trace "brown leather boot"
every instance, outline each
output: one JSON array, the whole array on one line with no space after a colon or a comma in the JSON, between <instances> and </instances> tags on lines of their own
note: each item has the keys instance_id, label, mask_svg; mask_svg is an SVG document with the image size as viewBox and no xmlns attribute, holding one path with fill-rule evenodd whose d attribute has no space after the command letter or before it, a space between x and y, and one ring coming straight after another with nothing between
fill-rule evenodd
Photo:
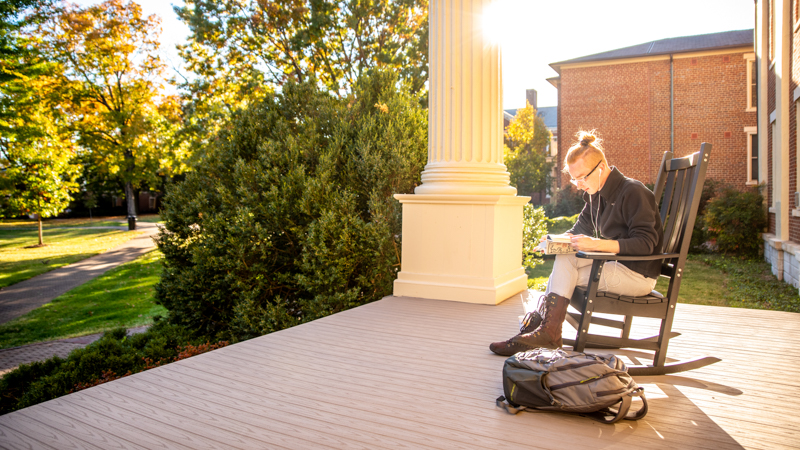
<instances>
[{"instance_id":1,"label":"brown leather boot","mask_svg":"<svg viewBox=\"0 0 800 450\"><path fill-rule=\"evenodd\" d=\"M550 292L547 296L545 304L542 324L533 332L518 335L512 338L511 342L520 346L525 346L529 348L539 348L541 347L554 349L562 347L562 326L565 319L569 303L569 299Z\"/></svg>"},{"instance_id":2,"label":"brown leather boot","mask_svg":"<svg viewBox=\"0 0 800 450\"><path fill-rule=\"evenodd\" d=\"M520 325L520 333L516 336L523 334L530 333L536 330L542 324L542 315L546 301L546 296L542 295L540 299L538 307L536 311L526 313ZM512 356L518 352L528 350L528 348L516 343L511 342L513 338L506 341L495 342L490 344L489 349L500 356Z\"/></svg>"}]
</instances>

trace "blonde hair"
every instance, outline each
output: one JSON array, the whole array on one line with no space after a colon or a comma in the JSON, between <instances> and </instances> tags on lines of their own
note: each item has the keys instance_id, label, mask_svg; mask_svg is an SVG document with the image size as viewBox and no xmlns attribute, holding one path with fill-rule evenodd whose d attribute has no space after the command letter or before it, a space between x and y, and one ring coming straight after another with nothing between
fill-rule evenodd
<instances>
[{"instance_id":1,"label":"blonde hair","mask_svg":"<svg viewBox=\"0 0 800 450\"><path fill-rule=\"evenodd\" d=\"M608 166L608 163L603 150L602 141L598 136L595 129L588 131L580 130L576 135L578 142L572 145L567 152L563 171L568 173L568 166L574 163L580 159L584 158L587 165L594 165L602 161Z\"/></svg>"}]
</instances>

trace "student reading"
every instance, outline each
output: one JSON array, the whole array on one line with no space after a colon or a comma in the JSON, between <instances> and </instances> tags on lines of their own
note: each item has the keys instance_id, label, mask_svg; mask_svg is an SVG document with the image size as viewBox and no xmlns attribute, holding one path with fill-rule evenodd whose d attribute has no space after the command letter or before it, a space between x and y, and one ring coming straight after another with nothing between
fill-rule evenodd
<instances>
[{"instance_id":1,"label":"student reading","mask_svg":"<svg viewBox=\"0 0 800 450\"><path fill-rule=\"evenodd\" d=\"M582 131L577 134L578 140L567 152L564 171L570 175L572 183L584 192L585 205L576 223L567 233L571 235L571 244L578 251L612 252L622 255L650 255L660 252L663 244L663 229L654 194L639 181L625 177L616 167L610 167L599 139L594 131ZM544 295L539 299L538 316L529 313L523 322L520 333L505 341L491 343L490 350L505 357L537 347L558 348L562 346L561 334L570 298L577 286L587 286L593 260L578 258L573 254L557 255ZM661 260L651 261L610 261L605 264L598 290L602 291L633 296L647 295L654 287L660 272Z\"/></svg>"}]
</instances>

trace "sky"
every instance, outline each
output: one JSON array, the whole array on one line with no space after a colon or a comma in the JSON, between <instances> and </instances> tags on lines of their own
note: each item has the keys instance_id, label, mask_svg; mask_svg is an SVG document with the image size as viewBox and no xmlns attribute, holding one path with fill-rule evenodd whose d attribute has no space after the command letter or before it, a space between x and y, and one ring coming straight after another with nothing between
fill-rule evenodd
<instances>
[{"instance_id":1,"label":"sky","mask_svg":"<svg viewBox=\"0 0 800 450\"><path fill-rule=\"evenodd\" d=\"M558 75L548 66L552 63L666 38L754 28L754 0L676 0L668 1L628 0L498 0L494 16L500 22L491 28L502 30L496 38L502 46L503 82L503 109L524 107L526 89L532 88L538 91L538 106L555 106L557 102L557 91L546 79ZM171 66L180 71L181 61L174 49L175 45L186 41L189 33L188 27L175 15L171 5L182 5L181 1L153 0L137 0L146 15L157 14L162 20L162 54ZM95 0L77 0L78 4L85 5L99 3Z\"/></svg>"}]
</instances>

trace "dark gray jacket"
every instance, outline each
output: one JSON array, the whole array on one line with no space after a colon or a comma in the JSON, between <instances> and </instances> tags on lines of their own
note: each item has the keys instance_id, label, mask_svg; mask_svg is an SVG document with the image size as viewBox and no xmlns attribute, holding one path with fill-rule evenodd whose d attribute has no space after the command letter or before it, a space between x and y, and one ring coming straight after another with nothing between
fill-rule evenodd
<instances>
[{"instance_id":1,"label":"dark gray jacket","mask_svg":"<svg viewBox=\"0 0 800 450\"><path fill-rule=\"evenodd\" d=\"M626 177L613 166L610 174L601 190L590 197L587 193L584 193L585 205L576 223L568 233L579 234L619 241L620 255L649 255L661 252L663 244L663 229L654 194L640 182ZM622 264L648 278L657 278L660 273L661 260L654 261L621 261ZM595 233L592 215L597 224L599 236Z\"/></svg>"}]
</instances>

